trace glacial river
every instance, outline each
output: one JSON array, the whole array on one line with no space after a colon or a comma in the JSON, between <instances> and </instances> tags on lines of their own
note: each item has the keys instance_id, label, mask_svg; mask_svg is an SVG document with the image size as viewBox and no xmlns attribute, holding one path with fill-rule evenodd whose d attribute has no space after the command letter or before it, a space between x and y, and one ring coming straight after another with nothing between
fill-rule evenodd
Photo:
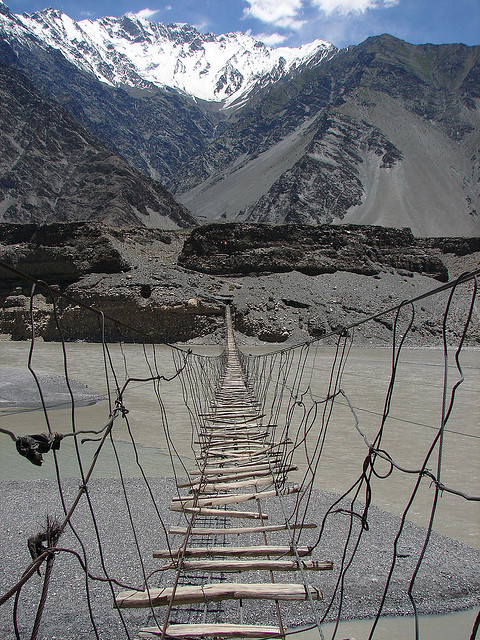
<instances>
[{"instance_id":1,"label":"glacial river","mask_svg":"<svg viewBox=\"0 0 480 640\"><path fill-rule=\"evenodd\" d=\"M404 349L399 367L384 446L398 463L409 468L418 468L439 424L442 401L443 377L443 352L436 349ZM458 389L455 405L447 425L442 460L442 481L446 486L460 489L468 495L478 495L480 483L480 350L464 349L461 361L466 380ZM342 385L356 411L363 431L371 442L378 429L391 369L391 350L382 348L369 349L353 348L344 371ZM367 446L352 424L352 414L346 403L339 402L328 435L315 485L320 489L341 494L359 476L359 465L365 456ZM158 404L150 383L134 382L128 388L125 401L142 465L148 476L172 476L172 470L166 442L158 421ZM97 428L107 422L109 413L102 347L95 344L73 343L66 345L69 376L78 383L85 384L100 400L94 404L76 407L75 419L78 429ZM434 523L434 530L478 549L480 545L480 504L445 492L439 501ZM42 467L35 467L18 456L12 443L7 436L0 434L0 481L55 477L53 463L49 455ZM169 424L180 458L190 466L193 461L189 420L178 389L174 394L166 384L163 399ZM421 618L421 640L469 638L476 612L464 612L452 615ZM388 479L377 483L374 488L373 501L376 506L398 515L402 513L413 486L413 478L407 474L393 473ZM0 388L0 417L2 427L20 435L45 431L46 426L42 411L35 407L5 406ZM121 383L128 376L141 378L150 376L141 345L124 345L123 350L113 345L110 354ZM42 376L62 375L63 355L59 344L36 342L33 359L34 370ZM1 340L0 345L0 369L20 372L26 368L29 344ZM315 365L312 371L312 388L318 389L319 398L325 389L333 356L333 349L321 347L311 353ZM115 434L125 476L139 476L123 421L116 421ZM418 525L427 526L432 502L433 488L425 480L408 518ZM411 619L384 619L375 637L396 640L413 637ZM51 401L56 408L48 413L53 431L64 432L70 430L71 408L61 405L61 396ZM71 438L61 443L61 474L66 477L77 477L78 473ZM342 623L336 638L354 637L359 640L368 633L369 625L365 622ZM169 347L160 347L155 351L158 369L168 377L175 371ZM111 456L101 456L94 477L111 477L119 474ZM21 398L29 397L39 401L35 387L25 390L25 380L12 374L10 396L16 385L22 385ZM458 377L451 353L448 370L450 389ZM217 354L221 349L213 347L198 347L200 353ZM83 448L87 456L95 450L95 445L86 443ZM307 640L318 637L318 631L301 634ZM268 352L266 348L245 348L246 352Z\"/></svg>"}]
</instances>

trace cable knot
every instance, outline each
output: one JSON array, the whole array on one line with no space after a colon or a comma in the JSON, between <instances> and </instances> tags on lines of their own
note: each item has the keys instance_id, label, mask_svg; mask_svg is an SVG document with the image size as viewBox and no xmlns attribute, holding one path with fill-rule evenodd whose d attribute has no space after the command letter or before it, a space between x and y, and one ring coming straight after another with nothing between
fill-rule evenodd
<instances>
[{"instance_id":1,"label":"cable knot","mask_svg":"<svg viewBox=\"0 0 480 640\"><path fill-rule=\"evenodd\" d=\"M115 405L116 403L116 410L120 411L120 412L124 418L129 412L128 408L127 410L126 408L120 399L117 399Z\"/></svg>"},{"instance_id":2,"label":"cable knot","mask_svg":"<svg viewBox=\"0 0 480 640\"><path fill-rule=\"evenodd\" d=\"M19 454L28 459L33 464L37 466L41 466L43 462L43 454L48 452L51 450L58 450L60 447L60 443L64 436L64 434L56 433L47 434L43 433L18 437L16 441L16 448Z\"/></svg>"}]
</instances>

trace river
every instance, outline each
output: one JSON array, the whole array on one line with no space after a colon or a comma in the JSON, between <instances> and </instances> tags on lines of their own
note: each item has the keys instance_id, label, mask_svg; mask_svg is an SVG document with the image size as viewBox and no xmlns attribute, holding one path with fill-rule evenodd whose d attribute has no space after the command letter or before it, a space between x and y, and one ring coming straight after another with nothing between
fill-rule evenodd
<instances>
[{"instance_id":1,"label":"river","mask_svg":"<svg viewBox=\"0 0 480 640\"><path fill-rule=\"evenodd\" d=\"M443 352L438 349L406 349L402 353L383 446L398 463L409 468L418 468L439 424L442 404L443 374ZM480 350L464 349L461 360L466 380L458 389L454 408L447 424L443 451L442 480L445 485L460 489L470 495L478 494L480 467ZM391 350L382 348L366 349L353 347L343 374L342 387L355 410L365 436L372 442L378 429L391 371ZM345 400L337 403L315 484L320 489L341 494L358 476L362 461L366 454L366 445L354 426L353 415ZM173 472L165 438L159 426L158 405L151 383L131 382L124 398L143 467L148 476L171 476ZM108 420L109 410L105 381L104 354L99 344L70 343L66 345L69 376L77 382L85 384L101 399L94 404L75 408L75 421L78 429L98 428ZM478 549L480 545L480 516L478 504L445 492L440 498L434 523L435 530ZM19 457L7 436L0 434L0 481L55 477L51 456L47 456L43 467L36 467ZM178 389L174 394L166 382L163 397L169 425L182 461L192 462L190 423ZM412 489L413 478L409 475L395 472L386 480L375 482L373 504L397 515L402 513ZM427 640L442 638L468 638L473 624L474 611L445 616L422 617L420 638ZM45 431L46 425L42 412L33 407L5 406L0 393L0 415L2 427L20 435ZM144 378L150 375L142 347L137 344L110 347L110 354L121 385L126 377ZM42 376L63 374L63 353L60 344L36 341L32 361L35 371ZM311 382L319 397L325 391L333 356L333 348L319 347L309 353L313 365ZM25 370L29 347L27 343L2 340L0 344L0 370ZM425 480L407 518L422 527L428 524L433 492L429 482ZM115 424L115 434L125 475L138 476L139 471L132 454L129 437L122 420ZM411 636L411 619L385 619L375 637L396 640ZM62 398L56 397L52 402L56 409L48 412L52 429L63 433L70 430L71 410L69 406L61 406ZM78 471L71 438L62 443L60 462L63 477L78 477ZM175 371L169 347L158 347L154 354L159 371L167 377ZM369 628L365 622L343 623L336 637L343 638L350 634L360 640ZM113 477L118 473L111 456L101 456L94 477ZM448 360L449 389L456 382L457 372L452 354ZM95 450L95 444L87 443L83 446L86 457ZM212 355L219 353L217 346L197 350ZM246 348L247 352L266 352L267 348ZM301 637L318 637L318 632L308 632ZM38 394L33 386L30 395L38 400ZM153 362L153 352L147 351L149 362ZM12 390L17 382L12 374Z\"/></svg>"}]
</instances>

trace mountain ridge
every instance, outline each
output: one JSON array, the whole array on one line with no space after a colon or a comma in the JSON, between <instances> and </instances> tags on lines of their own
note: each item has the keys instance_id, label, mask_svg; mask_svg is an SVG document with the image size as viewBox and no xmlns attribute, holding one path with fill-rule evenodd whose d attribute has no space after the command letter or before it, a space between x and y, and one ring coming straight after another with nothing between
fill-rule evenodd
<instances>
[{"instance_id":1,"label":"mountain ridge","mask_svg":"<svg viewBox=\"0 0 480 640\"><path fill-rule=\"evenodd\" d=\"M2 150L0 157L0 221L44 224L50 222L70 222L78 220L90 220L119 225L143 225L148 227L177 228L193 226L196 220L157 182L133 169L122 159L100 144L93 134L79 125L73 117L59 106L40 96L24 76L16 71L0 64L0 146Z\"/></svg>"},{"instance_id":2,"label":"mountain ridge","mask_svg":"<svg viewBox=\"0 0 480 640\"><path fill-rule=\"evenodd\" d=\"M60 51L67 60L79 68L96 76L98 80L110 85L146 88L152 85L161 88L170 87L196 98L211 102L220 102L225 109L243 100L256 88L282 77L298 66L316 62L329 55L334 55L337 49L329 43L319 40L294 48L285 47L274 49L256 40L252 36L238 32L218 35L201 33L189 25L156 23L128 13L117 18L105 17L95 20L86 19L77 22L61 11L50 8L30 14L15 15L10 30L18 39L27 34L35 36L39 41Z\"/></svg>"},{"instance_id":3,"label":"mountain ridge","mask_svg":"<svg viewBox=\"0 0 480 640\"><path fill-rule=\"evenodd\" d=\"M320 49L320 58L285 67L280 74L260 74L253 84L244 79L236 86L235 72L216 97L223 100L206 101L174 88L157 86L136 74L130 85L115 86L100 81L91 69L71 63L63 50L44 43L22 20L0 3L0 62L28 76L44 96L57 102L110 149L142 173L162 183L201 223L223 221L325 224L358 223L411 228L416 236L475 236L480 234L480 152L480 119L479 110L480 48L461 45L411 45L385 33L343 50ZM125 17L105 20L136 46L143 47L154 23ZM204 51L211 34L199 34L191 26L175 26L179 53L186 40L193 59ZM79 33L75 23L57 11L58 25L70 25L70 44ZM76 41L78 59L82 59L82 44ZM225 97L230 79L232 92ZM52 16L48 11L35 15Z\"/></svg>"},{"instance_id":4,"label":"mountain ridge","mask_svg":"<svg viewBox=\"0 0 480 640\"><path fill-rule=\"evenodd\" d=\"M262 195L253 204L240 198L230 206L236 208L236 219L261 222L341 222L347 217L354 223L368 214L368 223L376 224L379 219L388 226L411 226L416 235L475 235L479 234L478 213L480 192L475 176L479 167L478 151L480 120L476 85L473 81L480 69L480 47L440 45L411 45L386 35L370 38L362 44L344 51L314 69L307 69L294 77L280 80L273 90L240 115L236 122L189 164L183 166L173 190L184 204L195 212L211 199L208 191L222 192L222 180L229 186L229 177L236 175L237 184L254 164L257 175L262 176L261 154L268 149L264 162L272 166L272 147L290 136L293 150L290 163L283 162L277 176L272 176ZM433 200L433 216L427 220L415 215L420 205L427 208ZM213 176L220 176L212 188L209 175L202 174L202 166L214 167ZM221 217L222 203L221 196L210 220ZM374 198L380 182L387 202ZM303 138L303 152L298 155L299 139ZM405 198L412 184L416 193ZM240 156L243 162L240 171L237 160ZM391 155L387 163L384 159L385 153ZM401 211L396 221L395 209ZM182 195L182 185L188 186Z\"/></svg>"}]
</instances>

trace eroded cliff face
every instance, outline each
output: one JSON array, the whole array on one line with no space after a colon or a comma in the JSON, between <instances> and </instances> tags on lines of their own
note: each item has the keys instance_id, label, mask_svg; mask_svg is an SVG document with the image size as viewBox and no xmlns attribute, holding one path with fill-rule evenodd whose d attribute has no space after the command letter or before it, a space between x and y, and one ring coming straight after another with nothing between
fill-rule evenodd
<instances>
[{"instance_id":1,"label":"eroded cliff face","mask_svg":"<svg viewBox=\"0 0 480 640\"><path fill-rule=\"evenodd\" d=\"M468 270L479 268L480 239L414 239L409 231L360 226L232 225L211 225L192 230L164 231L141 228L116 229L92 223L51 224L46 226L0 224L0 259L15 269L42 280L67 298L58 298L55 310L48 289L38 288L30 308L30 283L11 271L1 269L0 288L0 332L18 340L31 337L31 313L35 321L35 335L51 341L59 339L59 326L66 340L100 340L102 335L101 315L86 310L86 306L105 313L106 340L172 342L181 341L222 342L224 302L232 301L240 342L251 344L280 342L291 343L321 337L430 290ZM439 344L445 296L425 299L415 319L410 339L414 345ZM380 345L391 343L394 315L389 314L355 330L359 343ZM470 291L461 289L457 295L458 317L448 329L452 337L462 334L462 315L468 308ZM469 340L472 345L480 340L479 320L473 319Z\"/></svg>"},{"instance_id":2,"label":"eroded cliff face","mask_svg":"<svg viewBox=\"0 0 480 640\"><path fill-rule=\"evenodd\" d=\"M177 245L183 241L182 234L141 228L117 229L93 223L73 223L38 226L0 224L0 259L18 271L46 282L55 291L59 291L72 300L59 297L55 310L47 288L38 288L31 310L29 299L30 283L13 272L2 269L0 290L4 311L0 326L0 333L10 334L14 339L27 339L31 334L30 311L36 320L36 334L47 340L59 339L57 319L66 340L99 340L102 334L101 317L85 308L90 307L102 312L110 319L105 324L108 340L141 341L148 336L158 342L184 341L213 332L223 317L223 306L217 303L199 301L196 297L201 287L176 273L170 255L173 246L173 253L178 253ZM159 262L160 255L165 262Z\"/></svg>"},{"instance_id":3,"label":"eroded cliff face","mask_svg":"<svg viewBox=\"0 0 480 640\"><path fill-rule=\"evenodd\" d=\"M380 227L347 225L343 227L298 225L253 225L241 224L221 225L198 228L190 234L179 257L178 264L193 270L211 274L252 275L264 273L297 271L312 276L340 271L374 276L386 267L406 270L428 276L444 282L448 278L447 268L433 252L417 243L410 230L389 229Z\"/></svg>"},{"instance_id":4,"label":"eroded cliff face","mask_svg":"<svg viewBox=\"0 0 480 640\"><path fill-rule=\"evenodd\" d=\"M176 175L171 187L185 206L204 220L236 220L244 222L319 224L341 222L411 228L415 236L479 235L478 131L480 122L478 105L479 48L460 45L411 45L384 34L342 51L314 69L301 69L295 75L282 80L251 103L199 154L187 161Z\"/></svg>"}]
</instances>

